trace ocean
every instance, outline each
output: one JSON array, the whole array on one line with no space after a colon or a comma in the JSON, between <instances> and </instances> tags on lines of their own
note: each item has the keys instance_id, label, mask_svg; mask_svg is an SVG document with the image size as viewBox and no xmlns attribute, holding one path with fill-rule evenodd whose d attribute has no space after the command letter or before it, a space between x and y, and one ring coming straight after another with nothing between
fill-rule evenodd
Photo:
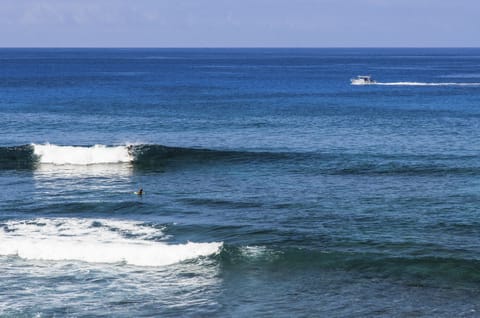
<instances>
[{"instance_id":1,"label":"ocean","mask_svg":"<svg viewBox=\"0 0 480 318\"><path fill-rule=\"evenodd\" d=\"M480 49L349 49L0 49L0 317L480 317ZM377 82L372 85L350 85L350 78L370 74ZM133 194L142 187L144 195Z\"/></svg>"}]
</instances>

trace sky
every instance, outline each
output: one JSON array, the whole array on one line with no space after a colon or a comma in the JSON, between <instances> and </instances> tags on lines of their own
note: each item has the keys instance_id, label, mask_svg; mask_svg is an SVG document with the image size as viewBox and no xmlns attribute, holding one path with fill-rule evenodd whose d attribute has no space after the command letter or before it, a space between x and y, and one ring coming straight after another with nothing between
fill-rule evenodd
<instances>
[{"instance_id":1,"label":"sky","mask_svg":"<svg viewBox=\"0 0 480 318\"><path fill-rule=\"evenodd\" d=\"M0 0L0 47L480 47L480 0L174 0Z\"/></svg>"}]
</instances>

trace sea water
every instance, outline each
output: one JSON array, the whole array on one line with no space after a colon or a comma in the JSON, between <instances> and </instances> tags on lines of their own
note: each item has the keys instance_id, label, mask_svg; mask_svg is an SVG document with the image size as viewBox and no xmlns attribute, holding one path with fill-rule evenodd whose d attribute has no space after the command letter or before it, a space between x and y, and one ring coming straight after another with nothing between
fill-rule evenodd
<instances>
[{"instance_id":1,"label":"sea water","mask_svg":"<svg viewBox=\"0 0 480 318\"><path fill-rule=\"evenodd\" d=\"M210 316L217 317L399 317L480 317L480 49L1 49L0 62L0 317L186 317ZM376 85L350 85L350 77L373 75ZM145 195L133 194L142 187Z\"/></svg>"}]
</instances>

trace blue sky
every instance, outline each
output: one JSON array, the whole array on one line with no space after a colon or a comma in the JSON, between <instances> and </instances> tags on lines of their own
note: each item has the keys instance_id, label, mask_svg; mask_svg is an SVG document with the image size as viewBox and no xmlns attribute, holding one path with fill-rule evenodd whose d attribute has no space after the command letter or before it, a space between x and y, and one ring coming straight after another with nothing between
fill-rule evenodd
<instances>
[{"instance_id":1,"label":"blue sky","mask_svg":"<svg viewBox=\"0 0 480 318\"><path fill-rule=\"evenodd\" d=\"M480 29L480 0L264 0L44 0L0 0L0 47L7 47L467 47L480 47L480 37L477 33Z\"/></svg>"}]
</instances>

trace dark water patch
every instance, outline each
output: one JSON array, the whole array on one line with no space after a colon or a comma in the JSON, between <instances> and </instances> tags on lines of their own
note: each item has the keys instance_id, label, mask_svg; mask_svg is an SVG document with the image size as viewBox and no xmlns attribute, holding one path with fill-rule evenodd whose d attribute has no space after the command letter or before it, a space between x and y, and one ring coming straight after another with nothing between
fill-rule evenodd
<instances>
[{"instance_id":1,"label":"dark water patch","mask_svg":"<svg viewBox=\"0 0 480 318\"><path fill-rule=\"evenodd\" d=\"M254 208L259 208L263 206L263 203L259 202L234 201L223 199L199 198L186 198L182 199L179 199L179 201L193 206L204 206L214 208L229 208L234 209L239 208L243 209Z\"/></svg>"},{"instance_id":2,"label":"dark water patch","mask_svg":"<svg viewBox=\"0 0 480 318\"><path fill-rule=\"evenodd\" d=\"M258 152L246 151L213 150L209 149L173 147L158 145L139 145L132 147L131 151L135 158L134 161L135 168L144 168L155 167L159 165L163 166L197 164L213 164L221 162L242 163L251 163L294 158L299 155L292 153Z\"/></svg>"},{"instance_id":3,"label":"dark water patch","mask_svg":"<svg viewBox=\"0 0 480 318\"><path fill-rule=\"evenodd\" d=\"M469 166L461 167L438 164L412 163L405 163L393 162L389 163L366 163L349 166L331 170L331 174L346 175L393 175L416 176L437 176L439 177L449 175L463 175L467 176L480 175L480 166Z\"/></svg>"},{"instance_id":4,"label":"dark water patch","mask_svg":"<svg viewBox=\"0 0 480 318\"><path fill-rule=\"evenodd\" d=\"M58 216L62 215L71 216L77 216L88 215L89 217L93 215L100 216L119 215L130 214L136 212L144 214L148 214L148 210L151 208L151 204L140 201L135 201L111 202L106 201L90 202L59 202L55 201L50 203L38 203L25 208L24 212L39 215L54 215Z\"/></svg>"},{"instance_id":5,"label":"dark water patch","mask_svg":"<svg viewBox=\"0 0 480 318\"><path fill-rule=\"evenodd\" d=\"M463 235L467 236L471 235L474 236L480 233L480 221L469 220L462 223L461 221L453 222L439 221L439 222L430 226L432 230L437 230L443 233L448 233L452 235Z\"/></svg>"},{"instance_id":6,"label":"dark water patch","mask_svg":"<svg viewBox=\"0 0 480 318\"><path fill-rule=\"evenodd\" d=\"M33 150L33 146L29 145L19 145L21 146L0 147L0 169L9 169L30 170L34 168L36 164L37 160L34 154Z\"/></svg>"},{"instance_id":7,"label":"dark water patch","mask_svg":"<svg viewBox=\"0 0 480 318\"><path fill-rule=\"evenodd\" d=\"M438 155L372 154L367 153L361 154L305 152L267 152L218 150L172 147L157 145L142 145L132 148L135 155L134 166L139 169L146 169L160 166L166 168L178 167L193 164L206 164L217 165L230 163L235 164L257 164L280 163L290 172L312 174L349 175L414 175L418 176L473 175L480 175L480 167L473 156Z\"/></svg>"},{"instance_id":8,"label":"dark water patch","mask_svg":"<svg viewBox=\"0 0 480 318\"><path fill-rule=\"evenodd\" d=\"M480 260L451 257L392 257L388 255L377 253L363 253L328 251L322 252L305 249L272 249L264 247L239 247L226 245L216 257L224 270L247 270L257 268L263 268L275 271L298 269L297 270L335 271L340 270L357 274L361 277L391 279L421 286L433 285L447 287L454 285L478 285L480 281L480 273L478 269L480 265Z\"/></svg>"},{"instance_id":9,"label":"dark water patch","mask_svg":"<svg viewBox=\"0 0 480 318\"><path fill-rule=\"evenodd\" d=\"M303 202L284 202L280 203L275 203L270 206L271 209L278 210L296 210L308 208L309 206L307 203Z\"/></svg>"}]
</instances>

